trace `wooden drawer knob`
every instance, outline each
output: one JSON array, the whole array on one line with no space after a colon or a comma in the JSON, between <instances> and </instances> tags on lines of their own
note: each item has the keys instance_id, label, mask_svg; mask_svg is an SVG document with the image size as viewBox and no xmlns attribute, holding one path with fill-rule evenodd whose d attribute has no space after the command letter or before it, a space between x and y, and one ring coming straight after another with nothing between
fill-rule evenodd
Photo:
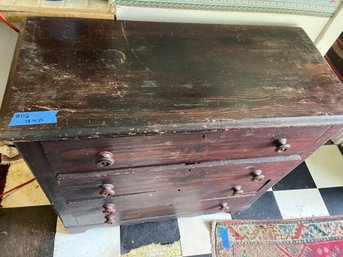
<instances>
[{"instance_id":1,"label":"wooden drawer knob","mask_svg":"<svg viewBox=\"0 0 343 257\"><path fill-rule=\"evenodd\" d=\"M234 187L233 188L233 195L235 196L243 194L245 192L242 190L242 186L238 185Z\"/></svg>"},{"instance_id":2,"label":"wooden drawer knob","mask_svg":"<svg viewBox=\"0 0 343 257\"><path fill-rule=\"evenodd\" d=\"M110 203L106 203L108 204L103 205L104 211L103 209L103 213L110 214L110 213L114 213L116 212L115 208L115 204Z\"/></svg>"},{"instance_id":3,"label":"wooden drawer knob","mask_svg":"<svg viewBox=\"0 0 343 257\"><path fill-rule=\"evenodd\" d=\"M252 174L253 177L252 178L253 181L258 182L263 180L264 179L264 175L262 175L262 170L255 170Z\"/></svg>"},{"instance_id":4,"label":"wooden drawer knob","mask_svg":"<svg viewBox=\"0 0 343 257\"><path fill-rule=\"evenodd\" d=\"M287 139L285 138L279 138L274 141L274 145L276 146L275 151L278 152L284 152L291 148L290 144L287 143Z\"/></svg>"},{"instance_id":5,"label":"wooden drawer knob","mask_svg":"<svg viewBox=\"0 0 343 257\"><path fill-rule=\"evenodd\" d=\"M115 222L115 215L112 213L108 214L105 216L105 223L110 224L116 223Z\"/></svg>"},{"instance_id":6,"label":"wooden drawer knob","mask_svg":"<svg viewBox=\"0 0 343 257\"><path fill-rule=\"evenodd\" d=\"M228 203L224 202L225 203L221 203L220 207L220 211L227 212L229 212L229 208L230 210Z\"/></svg>"},{"instance_id":7,"label":"wooden drawer knob","mask_svg":"<svg viewBox=\"0 0 343 257\"><path fill-rule=\"evenodd\" d=\"M109 196L113 196L115 193L114 189L114 185L110 184L102 184L100 187L101 189L99 193L101 195L105 197Z\"/></svg>"},{"instance_id":8,"label":"wooden drawer knob","mask_svg":"<svg viewBox=\"0 0 343 257\"><path fill-rule=\"evenodd\" d=\"M96 163L98 167L108 167L114 164L113 154L110 152L106 151L102 151L97 154L97 158Z\"/></svg>"}]
</instances>

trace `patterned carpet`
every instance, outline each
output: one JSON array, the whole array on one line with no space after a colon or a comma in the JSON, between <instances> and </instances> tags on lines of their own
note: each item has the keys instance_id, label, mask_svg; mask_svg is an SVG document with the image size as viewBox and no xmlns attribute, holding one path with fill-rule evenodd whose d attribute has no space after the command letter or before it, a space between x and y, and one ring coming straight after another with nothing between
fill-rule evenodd
<instances>
[{"instance_id":1,"label":"patterned carpet","mask_svg":"<svg viewBox=\"0 0 343 257\"><path fill-rule=\"evenodd\" d=\"M235 257L286 256L292 257L339 256L343 256L343 221L342 217L298 219L291 220L255 221L226 221L214 223L213 238L214 251L213 256L220 257Z\"/></svg>"}]
</instances>

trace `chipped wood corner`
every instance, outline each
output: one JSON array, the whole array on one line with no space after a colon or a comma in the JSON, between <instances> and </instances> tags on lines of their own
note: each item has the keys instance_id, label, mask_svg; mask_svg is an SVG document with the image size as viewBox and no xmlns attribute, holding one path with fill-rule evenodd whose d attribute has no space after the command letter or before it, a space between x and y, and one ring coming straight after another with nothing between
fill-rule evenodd
<instances>
[{"instance_id":1,"label":"chipped wood corner","mask_svg":"<svg viewBox=\"0 0 343 257\"><path fill-rule=\"evenodd\" d=\"M28 16L62 17L79 18L96 19L100 19L115 20L115 14L116 8L115 4L109 2L104 0L89 0L79 1L72 4L68 3L65 0L61 1L50 1L44 0L40 1L36 0L26 0L18 2L9 0L5 0L0 2L0 11L4 13L9 20L16 22L21 22Z\"/></svg>"}]
</instances>

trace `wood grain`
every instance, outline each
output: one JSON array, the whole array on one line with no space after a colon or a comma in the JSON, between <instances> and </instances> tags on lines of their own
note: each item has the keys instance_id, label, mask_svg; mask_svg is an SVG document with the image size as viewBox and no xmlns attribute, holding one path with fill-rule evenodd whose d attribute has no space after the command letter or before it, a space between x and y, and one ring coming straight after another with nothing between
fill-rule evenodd
<instances>
[{"instance_id":1,"label":"wood grain","mask_svg":"<svg viewBox=\"0 0 343 257\"><path fill-rule=\"evenodd\" d=\"M270 128L260 128L232 129L220 131L199 133L195 132L181 133L165 135L137 136L91 139L42 142L42 146L53 170L57 173L96 171L130 167L184 163L189 163L209 161L259 157L284 156L295 154L302 155L302 153L311 149L313 142L317 140L321 135L327 131L328 127L324 126L300 127L290 127ZM97 153L101 151L109 151L113 154L114 164L109 167L96 167ZM291 148L283 153L277 153L273 144L274 139L282 137L287 138Z\"/></svg>"},{"instance_id":2,"label":"wood grain","mask_svg":"<svg viewBox=\"0 0 343 257\"><path fill-rule=\"evenodd\" d=\"M104 203L111 202L116 204L116 224L125 224L135 222L153 221L163 218L170 218L178 216L192 215L215 212L219 212L221 203L227 202L230 207L230 211L234 212L238 212L247 207L252 200L254 195L241 196L237 197L224 197L220 198L199 200L196 195L190 191L182 196L180 201L177 196L178 192L172 192L140 194L110 199L100 199L76 202L70 204L70 209L74 216L75 216L79 226L99 224L104 223L105 220L102 206Z\"/></svg>"},{"instance_id":3,"label":"wood grain","mask_svg":"<svg viewBox=\"0 0 343 257\"><path fill-rule=\"evenodd\" d=\"M343 87L304 32L300 28L211 25L132 22L46 18L29 18L20 36L0 116L0 139L14 141L67 228L74 230L100 225L104 222L103 203L115 203L115 224L125 224L215 212L219 211L221 203L227 202L233 212L244 210L265 191L283 177L343 126ZM57 124L9 127L8 124L14 112L42 111L58 109ZM99 187L106 182L114 185L115 195L110 197L99 197ZM114 164L108 167L98 167L96 163L100 151L107 151L106 158L113 158ZM285 137L291 148L283 153L275 152L274 140ZM262 169L263 181L252 182L252 171ZM242 185L243 195L233 196L232 186Z\"/></svg>"},{"instance_id":4,"label":"wood grain","mask_svg":"<svg viewBox=\"0 0 343 257\"><path fill-rule=\"evenodd\" d=\"M114 184L115 196L145 193L171 190L175 192L179 192L178 196L190 191L201 199L206 199L233 195L233 187L240 185L244 191L244 194L255 194L264 187L269 188L269 184L275 181L298 162L299 164L300 156L291 156L287 158L282 157L253 159L234 161L211 162L198 164L186 165L169 165L106 171L100 171L84 173L76 173L58 174L57 178L57 182L62 191L65 198L69 200L93 198L103 198L99 194L101 184ZM265 178L261 181L256 182L252 180L254 171L261 170Z\"/></svg>"},{"instance_id":5,"label":"wood grain","mask_svg":"<svg viewBox=\"0 0 343 257\"><path fill-rule=\"evenodd\" d=\"M299 28L158 23L134 22L116 22L96 20L45 18L29 18L19 40L19 47L11 73L1 115L1 139L50 139L74 137L90 137L152 133L169 133L186 130L184 125L188 124L188 130L201 130L230 127L238 122L238 126L246 126L247 119L258 127L259 119L266 119L270 125L278 125L272 120L286 118L289 123L308 123L310 118L315 123L342 122L343 106L337 103L343 102L343 87L303 30ZM59 109L57 125L36 125L24 127L8 127L13 112L46 110ZM335 119L336 115L340 115L340 120Z\"/></svg>"}]
</instances>

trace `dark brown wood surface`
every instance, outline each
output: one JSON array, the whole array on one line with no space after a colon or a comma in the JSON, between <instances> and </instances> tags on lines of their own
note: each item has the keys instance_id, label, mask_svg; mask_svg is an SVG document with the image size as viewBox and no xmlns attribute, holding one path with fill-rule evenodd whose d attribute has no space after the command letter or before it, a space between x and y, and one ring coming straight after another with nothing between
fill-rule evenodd
<instances>
[{"instance_id":1,"label":"dark brown wood surface","mask_svg":"<svg viewBox=\"0 0 343 257\"><path fill-rule=\"evenodd\" d=\"M178 131L203 130L236 126L275 126L286 124L342 123L343 105L343 88L304 31L300 28L280 27L240 26L152 23L50 18L29 18L18 42L18 46L0 116L1 122L0 138L23 140L28 139L33 140L78 137L90 137L152 133L165 133ZM43 110L59 110L57 124L8 127L10 119L15 112L38 111Z\"/></svg>"},{"instance_id":2,"label":"dark brown wood surface","mask_svg":"<svg viewBox=\"0 0 343 257\"><path fill-rule=\"evenodd\" d=\"M171 191L171 192L158 193L154 192L145 194L126 196L108 199L98 199L75 202L73 202L69 205L71 213L75 216L79 226L98 224L103 224L105 220L102 206L106 203L115 203L116 207L116 224L124 224L128 222L143 222L148 220L151 221L162 217L169 218L180 216L202 214L212 212L220 212L221 204L226 202L229 206L229 211L238 212L247 207L253 199L254 195L249 195L234 197L218 197L214 199L198 199L196 194L190 191L182 196L177 196L178 192Z\"/></svg>"},{"instance_id":3,"label":"dark brown wood surface","mask_svg":"<svg viewBox=\"0 0 343 257\"><path fill-rule=\"evenodd\" d=\"M109 200L115 200L119 207L116 219L117 224L124 224L156 220L200 214L210 212L217 212L223 196L227 196L227 188L216 190L215 181L203 187L198 182L197 178L192 179L194 183L191 190L186 186L182 191L178 191L176 186L183 183L181 179L187 177L188 170L179 170L176 175L180 175L168 189L167 193L159 191L124 195L107 199L97 198L82 200L78 190L73 176L79 176L81 184L80 186L87 197L92 195L86 195L97 189L99 182L112 182L102 179L105 174L112 175L112 171L94 171L83 173L62 173L56 177L56 170L52 169L41 142L16 142L19 148L43 189L46 193L66 227L73 231L78 231L94 225L101 225L105 221L101 206ZM252 201L257 199L266 189L274 184L302 161L289 156L271 157L261 159L241 160L232 160L227 162L228 165L238 167L245 162L247 166L250 161L252 167L260 167L266 172L267 184L262 184L256 195L239 197L229 197L233 212L238 212L247 208ZM308 147L301 157L305 158L316 147L329 139L337 131L338 127L330 127L323 135L313 140L313 145ZM137 177L132 177L133 180L137 179L138 187L144 187L145 181L141 172L146 172L146 177L154 176L153 171L161 174L160 179L163 179L163 171L158 171L157 167L152 167L150 173L144 169L127 169L137 171ZM206 174L206 170L202 168L206 163L186 165L200 174ZM218 174L211 173L214 177L218 178L217 183L221 182L223 177L230 177L230 174L225 174L221 170L217 170ZM154 203L148 199L152 193L154 201L159 202L159 206L150 206ZM97 178L82 179L88 175L97 174ZM205 197L220 197L207 201L201 201ZM125 207L133 205L131 210ZM120 177L124 175L121 169ZM235 183L235 181L228 181L228 183ZM171 208L169 202L174 203ZM143 178L140 182L138 176ZM66 182L61 182L62 177ZM133 189L133 184L128 186ZM119 192L124 189L119 187ZM75 185L73 188L68 185ZM303 134L307 134L305 129ZM255 152L251 152L252 157ZM164 169L167 174L168 169ZM243 180L247 176L242 176ZM229 168L231 172L236 173Z\"/></svg>"},{"instance_id":4,"label":"dark brown wood surface","mask_svg":"<svg viewBox=\"0 0 343 257\"><path fill-rule=\"evenodd\" d=\"M297 163L299 164L300 156L292 156L285 158L285 157L250 159L235 161L230 161L212 162L189 165L169 165L108 171L100 171L84 173L76 173L58 174L57 181L66 199L71 200L103 197L99 193L101 184L110 184L114 185L115 196L137 194L170 190L178 192L179 196L191 192L201 199L206 199L233 195L235 186L241 186L245 194L254 194L265 187L268 189L270 184L276 180ZM260 181L253 181L253 175L255 170L261 170L265 178Z\"/></svg>"},{"instance_id":5,"label":"dark brown wood surface","mask_svg":"<svg viewBox=\"0 0 343 257\"><path fill-rule=\"evenodd\" d=\"M68 195L64 194L62 185L58 185L58 177L52 169L47 159L40 142L18 142L17 145L42 188L47 195L54 208L61 218L65 226L69 229L76 232L96 224L101 226L105 220L102 206L106 203L115 203L118 207L118 215L116 219L116 224L123 224L157 220L169 218L215 212L219 211L221 202L229 202L232 211L237 212L241 211L247 207L254 198L254 194L246 194L242 196L234 197L224 190L214 198L207 199L203 199L203 195L196 188L181 191L175 190L171 190L127 195L123 195L119 197L100 198L84 200L80 199L70 199L68 202ZM293 157L283 157L282 160L289 159L289 163ZM211 192L211 188L205 187L202 189ZM254 160L252 166L258 164L258 161Z\"/></svg>"},{"instance_id":6,"label":"dark brown wood surface","mask_svg":"<svg viewBox=\"0 0 343 257\"><path fill-rule=\"evenodd\" d=\"M227 202L232 212L244 210L269 187L274 184L335 133L343 124L343 87L301 28L153 23L49 18L29 18L20 36L0 116L0 139L14 140L66 227L73 228L102 224L105 220L102 204L114 202L116 212L115 223L121 224L219 211L222 203ZM58 110L57 124L8 127L9 122L14 112L43 111ZM100 151L109 151L113 156L114 164L106 168L95 165ZM290 149L282 153L275 152L274 140L282 137L287 138ZM115 195L110 197L99 196L99 186L105 183L114 184ZM252 182L252 171L262 169L264 181ZM232 186L241 185L245 194L233 196Z\"/></svg>"},{"instance_id":7,"label":"dark brown wood surface","mask_svg":"<svg viewBox=\"0 0 343 257\"><path fill-rule=\"evenodd\" d=\"M77 222L74 216L70 212L69 208L56 181L56 177L51 169L48 161L39 142L18 142L17 145L25 160L31 170L34 174L36 179L50 201L52 206L63 221L64 226L69 227L73 227L77 226Z\"/></svg>"},{"instance_id":8,"label":"dark brown wood surface","mask_svg":"<svg viewBox=\"0 0 343 257\"><path fill-rule=\"evenodd\" d=\"M323 134L330 128L323 126L313 126L311 127L289 127L267 128L254 128L232 129L220 131L200 133L200 132L159 135L91 139L54 141L42 142L42 146L51 166L55 173L72 172L81 172L129 167L134 167L182 163L190 163L208 161L259 157L286 156L294 154L302 155L306 151L312 148L312 144ZM109 167L96 167L97 153L102 151L108 151L113 154L114 164ZM275 151L276 147L273 143L274 139L285 137L291 148L285 152L280 153Z\"/></svg>"}]
</instances>

